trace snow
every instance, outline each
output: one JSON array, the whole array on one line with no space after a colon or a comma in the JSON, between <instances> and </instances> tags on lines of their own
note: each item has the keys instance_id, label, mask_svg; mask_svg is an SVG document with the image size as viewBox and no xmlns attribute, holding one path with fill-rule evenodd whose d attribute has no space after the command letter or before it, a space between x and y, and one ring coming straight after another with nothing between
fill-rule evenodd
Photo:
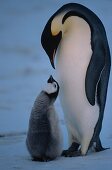
<instances>
[{"instance_id":1,"label":"snow","mask_svg":"<svg viewBox=\"0 0 112 170\"><path fill-rule=\"evenodd\" d=\"M112 149L97 153L91 153L84 157L80 157L70 158L60 157L53 161L47 162L37 162L31 161L31 159L26 149L25 142L26 135L18 135L18 136L6 137L0 139L0 166L1 170L25 170L48 170L52 169L53 170L80 170L84 169L89 170L97 170L101 169L104 170L106 169L111 170L112 166ZM112 140L110 141L111 143L112 141Z\"/></svg>"},{"instance_id":2,"label":"snow","mask_svg":"<svg viewBox=\"0 0 112 170\"><path fill-rule=\"evenodd\" d=\"M74 169L78 170L83 169L93 169L95 170L100 169L105 170L106 168L110 170L112 165L112 149L107 150L99 153L91 153L84 157L71 158L67 158L61 157L53 161L46 163L32 162L26 148L25 143L26 133L28 126L28 122L31 109L34 101L43 86L45 85L46 81L51 74L55 76L55 71L51 67L47 56L41 45L40 41L41 33L48 18L60 7L65 3L74 2L80 3L88 7L96 13L100 18L104 24L106 30L110 48L112 55L112 38L111 27L112 19L111 15L112 5L112 0L93 0L95 1L83 0L72 1L64 0L60 1L46 0L41 1L33 0L32 1L28 0L9 0L11 1L6 0L4 1L0 1L0 137L0 169L5 170L19 169L28 170L37 169L41 170L54 169L66 170L67 169L71 170ZM112 77L111 75L109 84L107 102L105 110L105 114L103 124L101 135L102 142L105 147L112 147L112 118L111 109L112 93L111 89ZM60 117L60 122L62 129L64 141L63 148L67 148L68 144L66 126L65 128L63 113L60 105L59 100L56 101L56 107Z\"/></svg>"}]
</instances>

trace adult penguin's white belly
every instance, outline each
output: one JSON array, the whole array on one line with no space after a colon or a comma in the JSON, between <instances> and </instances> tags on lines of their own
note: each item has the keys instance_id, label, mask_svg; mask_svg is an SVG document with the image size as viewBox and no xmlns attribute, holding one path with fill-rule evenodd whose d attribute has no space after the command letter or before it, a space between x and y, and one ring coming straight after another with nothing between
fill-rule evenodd
<instances>
[{"instance_id":1,"label":"adult penguin's white belly","mask_svg":"<svg viewBox=\"0 0 112 170\"><path fill-rule=\"evenodd\" d=\"M60 86L60 98L69 131L70 143L74 141L79 143L80 145L81 143L81 148L82 154L86 153L92 137L93 135L95 126L98 120L99 114L99 107L96 102L94 106L91 105L88 100L86 96L85 89L85 81L86 73L91 57L92 53L91 44L91 33L90 28L87 22L81 18L72 16L74 17L71 17L65 21L65 27L63 27L62 38L62 39L59 46L57 51L56 64L56 69ZM69 26L69 22L71 26L70 28Z\"/></svg>"}]
</instances>

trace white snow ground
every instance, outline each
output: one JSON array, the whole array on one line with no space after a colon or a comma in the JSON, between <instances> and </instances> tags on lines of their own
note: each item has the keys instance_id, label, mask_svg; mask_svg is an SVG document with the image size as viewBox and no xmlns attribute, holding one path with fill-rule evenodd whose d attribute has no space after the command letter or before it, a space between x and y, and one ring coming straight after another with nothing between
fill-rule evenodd
<instances>
[{"instance_id":1,"label":"white snow ground","mask_svg":"<svg viewBox=\"0 0 112 170\"><path fill-rule=\"evenodd\" d=\"M91 153L84 157L68 158L61 157L53 161L47 162L32 162L30 157L26 149L25 142L25 135L20 135L22 136L7 137L1 138L0 141L0 169L3 170L51 170L76 170L111 170L112 168L112 149L97 153ZM109 140L110 143L112 143L112 140Z\"/></svg>"},{"instance_id":2,"label":"white snow ground","mask_svg":"<svg viewBox=\"0 0 112 170\"><path fill-rule=\"evenodd\" d=\"M0 138L0 169L3 170L21 169L25 170L36 170L34 169L43 170L56 169L73 170L80 170L84 169L88 170L93 169L95 170L99 169L106 170L104 169L112 170L112 149L103 152L97 153L93 153L89 154L85 157L71 158L58 158L57 160L46 163L32 162L28 153L25 146L25 140L26 136L25 133L27 130L29 116L31 109L33 103L35 98L40 91L41 87L44 85L49 75L51 74L55 75L55 71L51 67L47 56L42 48L40 43L40 39L41 33L46 22L51 15L60 7L65 3L74 2L80 3L88 7L96 13L100 18L104 24L107 34L111 52L112 55L112 0L93 0L95 1L83 0L72 1L66 0L59 1L47 0L40 1L38 0L13 0L7 1L9 0L0 1L0 136L5 136ZM112 148L112 118L111 109L112 93L111 89L112 79L112 75L109 84L108 95L107 102L105 110L105 114L101 136L102 141L104 146ZM59 113L60 119L60 123L63 131L64 143L63 147L66 148L67 146L67 134L66 129L64 124L63 115L59 101L56 102L56 106Z\"/></svg>"}]
</instances>

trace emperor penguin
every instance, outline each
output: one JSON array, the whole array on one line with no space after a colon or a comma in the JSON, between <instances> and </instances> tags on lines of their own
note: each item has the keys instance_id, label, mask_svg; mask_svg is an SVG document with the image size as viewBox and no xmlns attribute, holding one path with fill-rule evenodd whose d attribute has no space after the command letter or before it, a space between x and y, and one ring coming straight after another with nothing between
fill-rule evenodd
<instances>
[{"instance_id":1,"label":"emperor penguin","mask_svg":"<svg viewBox=\"0 0 112 170\"><path fill-rule=\"evenodd\" d=\"M96 15L96 14L86 7L80 4L74 3L70 3L61 7L58 11L54 13L48 21L42 33L41 40L42 45L44 49L49 57L52 67L55 68L54 61L56 57L56 72L60 88L60 99L64 113L68 131L69 141L69 148L61 153L64 156L75 156L86 155L89 149L94 146L95 151L101 151L105 149L102 146L100 138L100 133L102 126L102 122L104 114L104 110L106 101L107 91L111 64L109 47L106 34L105 29L100 19Z\"/></svg>"},{"instance_id":2,"label":"emperor penguin","mask_svg":"<svg viewBox=\"0 0 112 170\"><path fill-rule=\"evenodd\" d=\"M58 95L59 90L59 86L57 82L54 80L52 76L48 79L46 88L40 92L35 101L32 109L29 122L29 126L27 134L26 143L28 150L31 155L33 161L48 161L52 160L61 155L62 149L62 143L61 132L59 124L59 120L56 112L54 107L54 103Z\"/></svg>"}]
</instances>

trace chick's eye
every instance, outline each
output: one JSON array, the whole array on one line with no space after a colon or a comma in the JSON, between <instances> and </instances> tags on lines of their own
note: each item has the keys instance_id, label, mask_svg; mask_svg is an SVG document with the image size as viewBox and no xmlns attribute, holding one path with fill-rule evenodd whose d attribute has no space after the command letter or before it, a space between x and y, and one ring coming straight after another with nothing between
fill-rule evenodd
<instances>
[{"instance_id":1,"label":"chick's eye","mask_svg":"<svg viewBox=\"0 0 112 170\"><path fill-rule=\"evenodd\" d=\"M55 89L57 86L57 84L55 83L53 85Z\"/></svg>"}]
</instances>

